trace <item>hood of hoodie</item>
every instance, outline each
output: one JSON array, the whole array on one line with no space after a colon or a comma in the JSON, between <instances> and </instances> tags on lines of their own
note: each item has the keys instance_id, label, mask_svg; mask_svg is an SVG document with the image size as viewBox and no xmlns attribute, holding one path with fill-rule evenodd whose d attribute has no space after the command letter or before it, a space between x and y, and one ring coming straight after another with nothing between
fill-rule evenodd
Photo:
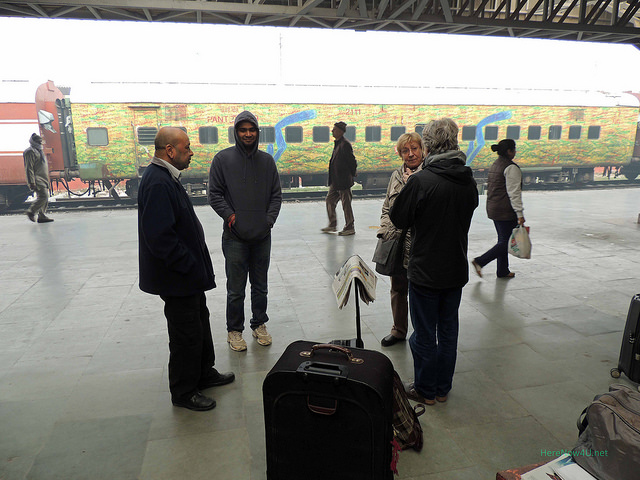
<instances>
[{"instance_id":1,"label":"hood of hoodie","mask_svg":"<svg viewBox=\"0 0 640 480\"><path fill-rule=\"evenodd\" d=\"M235 146L243 155L247 157L253 157L258 150L259 144L259 135L260 137L259 127L257 119L250 111L244 111L236 116L234 123L234 132ZM246 121L249 122L255 126L258 130L256 140L252 146L248 151L244 145L240 140L238 136L237 128L239 124Z\"/></svg>"},{"instance_id":2,"label":"hood of hoodie","mask_svg":"<svg viewBox=\"0 0 640 480\"><path fill-rule=\"evenodd\" d=\"M426 156L424 163L426 170L445 178L450 181L457 184L465 185L474 181L471 167L466 167L466 156L461 150L453 150L445 152Z\"/></svg>"}]
</instances>

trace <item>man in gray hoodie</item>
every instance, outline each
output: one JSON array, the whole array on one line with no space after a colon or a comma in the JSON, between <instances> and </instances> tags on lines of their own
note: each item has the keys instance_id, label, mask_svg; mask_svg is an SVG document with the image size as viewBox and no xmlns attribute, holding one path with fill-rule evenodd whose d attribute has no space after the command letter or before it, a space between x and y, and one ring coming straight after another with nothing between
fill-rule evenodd
<instances>
[{"instance_id":1,"label":"man in gray hoodie","mask_svg":"<svg viewBox=\"0 0 640 480\"><path fill-rule=\"evenodd\" d=\"M234 123L235 145L217 153L212 162L209 174L208 193L208 202L214 210L224 221L222 243L227 281L227 298L226 315L229 345L233 351L244 351L248 347L242 336L245 321L244 304L247 276L251 284L251 303L252 317L250 321L253 336L261 346L270 345L272 340L266 328L267 317L267 277L270 260L271 240L271 230L279 214L282 198L280 182L275 162L272 156L259 150L259 128L257 119L252 113L245 111L237 116Z\"/></svg>"}]
</instances>

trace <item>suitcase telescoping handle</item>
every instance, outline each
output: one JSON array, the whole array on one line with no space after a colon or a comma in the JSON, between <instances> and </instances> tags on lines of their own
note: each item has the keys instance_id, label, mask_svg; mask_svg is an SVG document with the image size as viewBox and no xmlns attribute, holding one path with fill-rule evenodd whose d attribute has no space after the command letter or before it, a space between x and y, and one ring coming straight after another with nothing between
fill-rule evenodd
<instances>
[{"instance_id":1,"label":"suitcase telescoping handle","mask_svg":"<svg viewBox=\"0 0 640 480\"><path fill-rule=\"evenodd\" d=\"M360 364L364 363L364 359L354 357L350 349L340 346L332 344L316 344L311 347L311 351L301 351L299 355L303 357L312 357L315 352L319 350L328 350L337 351L342 353L347 356L350 363Z\"/></svg>"}]
</instances>

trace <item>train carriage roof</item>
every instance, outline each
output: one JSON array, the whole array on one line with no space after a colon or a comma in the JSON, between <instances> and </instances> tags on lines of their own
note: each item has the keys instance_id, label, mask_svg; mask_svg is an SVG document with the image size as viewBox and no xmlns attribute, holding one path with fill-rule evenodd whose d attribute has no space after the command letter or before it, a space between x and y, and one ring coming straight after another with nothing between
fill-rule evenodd
<instances>
[{"instance_id":1,"label":"train carriage roof","mask_svg":"<svg viewBox=\"0 0 640 480\"><path fill-rule=\"evenodd\" d=\"M512 89L462 88L356 85L292 85L185 83L122 82L118 83L94 83L72 87L70 96L72 103L129 103L133 102L182 103L244 103L342 104L455 105L514 105L639 107L639 100L629 93L592 91Z\"/></svg>"}]
</instances>

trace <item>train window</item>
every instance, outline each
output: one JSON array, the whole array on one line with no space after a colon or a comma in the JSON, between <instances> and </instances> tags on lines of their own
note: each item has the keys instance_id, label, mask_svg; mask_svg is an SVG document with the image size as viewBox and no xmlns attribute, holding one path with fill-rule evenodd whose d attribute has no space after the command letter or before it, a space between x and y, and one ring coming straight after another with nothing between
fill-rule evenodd
<instances>
[{"instance_id":1,"label":"train window","mask_svg":"<svg viewBox=\"0 0 640 480\"><path fill-rule=\"evenodd\" d=\"M260 132L259 135L259 142L262 144L271 144L275 143L275 127L265 126L267 127L259 127Z\"/></svg>"},{"instance_id":2,"label":"train window","mask_svg":"<svg viewBox=\"0 0 640 480\"><path fill-rule=\"evenodd\" d=\"M347 128L346 132L344 136L352 143L356 141L356 127L351 126L347 126Z\"/></svg>"},{"instance_id":3,"label":"train window","mask_svg":"<svg viewBox=\"0 0 640 480\"><path fill-rule=\"evenodd\" d=\"M86 132L87 134L87 144L90 146L107 146L109 143L108 136L108 132L107 128L99 127L89 127Z\"/></svg>"},{"instance_id":4,"label":"train window","mask_svg":"<svg viewBox=\"0 0 640 480\"><path fill-rule=\"evenodd\" d=\"M380 142L381 140L381 127L379 126L366 126L365 129L365 141L368 142Z\"/></svg>"},{"instance_id":5,"label":"train window","mask_svg":"<svg viewBox=\"0 0 640 480\"><path fill-rule=\"evenodd\" d=\"M142 145L154 145L155 137L157 133L158 129L154 127L138 127L138 143Z\"/></svg>"},{"instance_id":6,"label":"train window","mask_svg":"<svg viewBox=\"0 0 640 480\"><path fill-rule=\"evenodd\" d=\"M199 127L199 143L204 145L205 144L217 144L219 140L218 139L218 127Z\"/></svg>"},{"instance_id":7,"label":"train window","mask_svg":"<svg viewBox=\"0 0 640 480\"><path fill-rule=\"evenodd\" d=\"M549 131L548 138L550 140L559 140L561 137L562 130L562 126L557 125L553 125L549 127Z\"/></svg>"},{"instance_id":8,"label":"train window","mask_svg":"<svg viewBox=\"0 0 640 480\"><path fill-rule=\"evenodd\" d=\"M415 132L422 136L423 131L426 125L427 124L416 124L415 127Z\"/></svg>"},{"instance_id":9,"label":"train window","mask_svg":"<svg viewBox=\"0 0 640 480\"><path fill-rule=\"evenodd\" d=\"M397 141L401 135L403 135L406 131L406 127L402 126L395 126L390 128L390 140L393 141Z\"/></svg>"},{"instance_id":10,"label":"train window","mask_svg":"<svg viewBox=\"0 0 640 480\"><path fill-rule=\"evenodd\" d=\"M285 128L285 138L286 142L291 143L302 143L303 139L303 128L300 126L289 126Z\"/></svg>"},{"instance_id":11,"label":"train window","mask_svg":"<svg viewBox=\"0 0 640 480\"><path fill-rule=\"evenodd\" d=\"M488 140L493 141L498 139L498 127L496 126L486 126L484 132L484 133L485 140Z\"/></svg>"},{"instance_id":12,"label":"train window","mask_svg":"<svg viewBox=\"0 0 640 480\"><path fill-rule=\"evenodd\" d=\"M589 126L588 131L588 139L599 139L600 137L600 126Z\"/></svg>"},{"instance_id":13,"label":"train window","mask_svg":"<svg viewBox=\"0 0 640 480\"><path fill-rule=\"evenodd\" d=\"M528 129L528 140L540 140L541 136L541 126L529 126Z\"/></svg>"},{"instance_id":14,"label":"train window","mask_svg":"<svg viewBox=\"0 0 640 480\"><path fill-rule=\"evenodd\" d=\"M579 125L573 125L569 127L569 131L568 138L570 140L577 140L581 138L581 131L582 127Z\"/></svg>"},{"instance_id":15,"label":"train window","mask_svg":"<svg viewBox=\"0 0 640 480\"><path fill-rule=\"evenodd\" d=\"M475 140L476 134L476 127L475 125L473 126L463 126L462 131L462 141L470 141Z\"/></svg>"},{"instance_id":16,"label":"train window","mask_svg":"<svg viewBox=\"0 0 640 480\"><path fill-rule=\"evenodd\" d=\"M330 128L323 126L314 126L312 132L313 142L318 143L326 143L330 141Z\"/></svg>"},{"instance_id":17,"label":"train window","mask_svg":"<svg viewBox=\"0 0 640 480\"><path fill-rule=\"evenodd\" d=\"M510 125L512 126L507 126L506 137L506 138L514 140L519 140L520 136L520 126Z\"/></svg>"}]
</instances>

